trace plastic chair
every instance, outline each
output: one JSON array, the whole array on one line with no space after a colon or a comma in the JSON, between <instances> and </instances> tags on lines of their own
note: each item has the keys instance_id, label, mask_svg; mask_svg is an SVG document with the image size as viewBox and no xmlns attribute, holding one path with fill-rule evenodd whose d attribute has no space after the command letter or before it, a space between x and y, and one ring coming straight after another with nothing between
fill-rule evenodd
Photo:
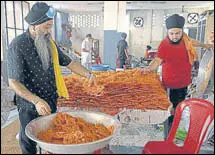
<instances>
[{"instance_id":1,"label":"plastic chair","mask_svg":"<svg viewBox=\"0 0 215 155\"><path fill-rule=\"evenodd\" d=\"M209 126L213 120L214 118L214 106L209 102L205 100L201 99L196 99L192 99L184 100L178 105L176 109L175 116L170 132L166 140L166 141L157 141L148 142L145 146L142 152L144 154L195 154L199 153L199 151L207 131ZM185 107L189 107L190 109L190 121L188 133L183 146L177 146L174 142L174 138L176 134L180 121L182 114L183 111Z\"/></svg>"}]
</instances>

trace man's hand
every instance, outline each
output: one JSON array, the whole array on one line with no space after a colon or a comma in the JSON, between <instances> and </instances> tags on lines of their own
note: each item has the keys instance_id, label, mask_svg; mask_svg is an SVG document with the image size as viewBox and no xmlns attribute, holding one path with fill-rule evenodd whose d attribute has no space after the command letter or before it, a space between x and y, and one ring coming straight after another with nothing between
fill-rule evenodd
<instances>
[{"instance_id":1,"label":"man's hand","mask_svg":"<svg viewBox=\"0 0 215 155\"><path fill-rule=\"evenodd\" d=\"M36 105L35 106L37 111L39 115L47 115L51 114L51 110L50 107L47 102L41 99L40 99Z\"/></svg>"},{"instance_id":2,"label":"man's hand","mask_svg":"<svg viewBox=\"0 0 215 155\"><path fill-rule=\"evenodd\" d=\"M161 64L163 60L157 57L153 60L152 60L150 64L148 64L150 65L145 68L141 69L141 74L145 74L151 72L153 72L158 69L159 65Z\"/></svg>"},{"instance_id":3,"label":"man's hand","mask_svg":"<svg viewBox=\"0 0 215 155\"><path fill-rule=\"evenodd\" d=\"M130 59L128 59L130 58L126 59L126 64L130 65Z\"/></svg>"},{"instance_id":4,"label":"man's hand","mask_svg":"<svg viewBox=\"0 0 215 155\"><path fill-rule=\"evenodd\" d=\"M117 62L119 58L117 54L116 58Z\"/></svg>"},{"instance_id":5,"label":"man's hand","mask_svg":"<svg viewBox=\"0 0 215 155\"><path fill-rule=\"evenodd\" d=\"M93 84L96 85L97 85L96 80L96 78L94 74L91 74L89 79L90 85L89 83L90 88Z\"/></svg>"},{"instance_id":6,"label":"man's hand","mask_svg":"<svg viewBox=\"0 0 215 155\"><path fill-rule=\"evenodd\" d=\"M127 57L129 58L127 60L129 65L132 59L132 56L131 55Z\"/></svg>"},{"instance_id":7,"label":"man's hand","mask_svg":"<svg viewBox=\"0 0 215 155\"><path fill-rule=\"evenodd\" d=\"M214 48L214 44L205 44L204 47L208 49L213 48Z\"/></svg>"}]
</instances>

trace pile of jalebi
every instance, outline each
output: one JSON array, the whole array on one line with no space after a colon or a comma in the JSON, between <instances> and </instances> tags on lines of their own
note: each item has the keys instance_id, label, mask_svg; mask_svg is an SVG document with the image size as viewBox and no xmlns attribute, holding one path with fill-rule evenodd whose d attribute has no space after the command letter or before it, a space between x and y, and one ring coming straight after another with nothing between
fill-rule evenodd
<instances>
[{"instance_id":1,"label":"pile of jalebi","mask_svg":"<svg viewBox=\"0 0 215 155\"><path fill-rule=\"evenodd\" d=\"M114 71L108 72L95 72L97 80L97 86L89 87L89 83L87 79L83 78L78 75L72 74L64 78L67 86L70 98L69 100L61 99L58 100L58 106L66 106L73 107L90 108L94 107L96 108L100 108L100 111L106 113L110 114L112 110L117 109L116 112L123 108L130 109L135 109L150 110L148 109L157 110L167 110L171 103L169 102L168 97L156 73L151 73L143 75L140 73L139 69L134 69L130 70L116 72Z\"/></svg>"},{"instance_id":2,"label":"pile of jalebi","mask_svg":"<svg viewBox=\"0 0 215 155\"><path fill-rule=\"evenodd\" d=\"M87 122L82 118L76 117L72 117L71 115L64 113L58 113L53 120L51 124L47 130L42 131L38 133L38 138L46 142L57 144L77 144L91 142L102 139L111 135L113 131L113 127L107 128L103 125L98 123L94 124Z\"/></svg>"}]
</instances>

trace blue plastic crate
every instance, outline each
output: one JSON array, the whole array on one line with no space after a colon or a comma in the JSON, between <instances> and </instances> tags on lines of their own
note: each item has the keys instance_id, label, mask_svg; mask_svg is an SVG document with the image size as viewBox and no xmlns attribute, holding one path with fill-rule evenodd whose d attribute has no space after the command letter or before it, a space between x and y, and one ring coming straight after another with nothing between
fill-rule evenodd
<instances>
[{"instance_id":1,"label":"blue plastic crate","mask_svg":"<svg viewBox=\"0 0 215 155\"><path fill-rule=\"evenodd\" d=\"M103 65L105 64L101 65L95 65L91 67L92 71L106 71L110 70L110 66L108 65Z\"/></svg>"}]
</instances>

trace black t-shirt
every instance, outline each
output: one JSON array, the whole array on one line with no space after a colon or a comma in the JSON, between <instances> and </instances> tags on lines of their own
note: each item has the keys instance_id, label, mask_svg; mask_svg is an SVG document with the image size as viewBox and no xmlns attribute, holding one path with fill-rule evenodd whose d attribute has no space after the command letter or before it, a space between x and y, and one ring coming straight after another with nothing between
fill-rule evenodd
<instances>
[{"instance_id":1,"label":"black t-shirt","mask_svg":"<svg viewBox=\"0 0 215 155\"><path fill-rule=\"evenodd\" d=\"M128 45L126 41L124 40L120 40L117 45L118 51L118 52L119 59L126 59L127 58L124 50L128 48Z\"/></svg>"},{"instance_id":2,"label":"black t-shirt","mask_svg":"<svg viewBox=\"0 0 215 155\"><path fill-rule=\"evenodd\" d=\"M50 105L52 111L56 111L56 105L58 96L55 79L54 68L52 61L50 63L48 70L44 71L41 60L37 52L37 50L34 44L34 40L31 37L28 29L26 32L19 36L14 39L9 46L7 53L8 76L9 79L14 79L18 81L24 85L29 91L43 99ZM59 64L62 66L66 66L71 63L71 59L67 56L57 47L59 59ZM17 105L21 105L22 107L29 108L35 108L33 104L20 97L17 94Z\"/></svg>"}]
</instances>

